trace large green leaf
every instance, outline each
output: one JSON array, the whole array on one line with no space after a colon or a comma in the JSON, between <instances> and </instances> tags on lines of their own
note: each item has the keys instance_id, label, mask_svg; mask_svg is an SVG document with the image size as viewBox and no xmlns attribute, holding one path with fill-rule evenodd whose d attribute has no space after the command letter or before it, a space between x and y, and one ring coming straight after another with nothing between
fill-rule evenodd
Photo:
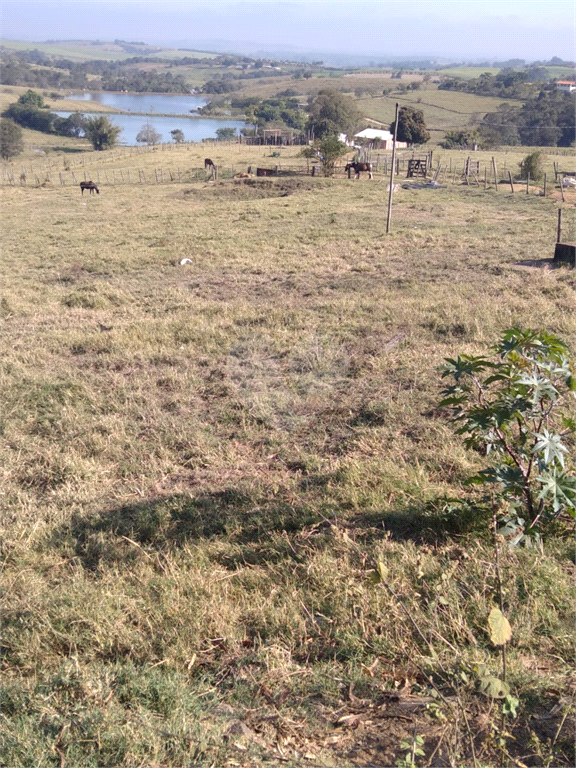
<instances>
[{"instance_id":1,"label":"large green leaf","mask_svg":"<svg viewBox=\"0 0 576 768\"><path fill-rule=\"evenodd\" d=\"M564 454L569 452L566 446L562 443L562 439L560 435L551 433L544 427L542 434L535 435L538 441L534 446L533 453L543 453L545 464L551 464L556 460L563 468L565 459Z\"/></svg>"}]
</instances>

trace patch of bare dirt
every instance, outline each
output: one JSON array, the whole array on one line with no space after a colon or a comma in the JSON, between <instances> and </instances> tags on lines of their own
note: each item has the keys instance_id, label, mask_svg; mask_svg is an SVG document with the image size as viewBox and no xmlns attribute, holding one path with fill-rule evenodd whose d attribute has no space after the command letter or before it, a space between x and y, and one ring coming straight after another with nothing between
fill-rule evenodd
<instances>
[{"instance_id":1,"label":"patch of bare dirt","mask_svg":"<svg viewBox=\"0 0 576 768\"><path fill-rule=\"evenodd\" d=\"M310 179L299 177L284 177L280 176L275 178L254 178L226 180L212 184L207 184L199 188L191 188L184 191L183 195L185 199L190 196L194 198L229 198L239 200L247 200L277 197L284 197L295 193L317 188L318 184Z\"/></svg>"}]
</instances>

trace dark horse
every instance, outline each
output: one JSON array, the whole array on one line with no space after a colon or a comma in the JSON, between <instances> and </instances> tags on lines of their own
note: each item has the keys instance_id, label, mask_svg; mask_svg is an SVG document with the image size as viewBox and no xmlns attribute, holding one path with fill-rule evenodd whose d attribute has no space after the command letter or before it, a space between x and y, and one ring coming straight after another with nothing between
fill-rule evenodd
<instances>
[{"instance_id":1,"label":"dark horse","mask_svg":"<svg viewBox=\"0 0 576 768\"><path fill-rule=\"evenodd\" d=\"M84 181L80 183L80 186L82 194L83 195L84 190L89 190L90 194L93 194L94 190L99 195L99 190L97 186L94 182L90 180L91 181Z\"/></svg>"},{"instance_id":2,"label":"dark horse","mask_svg":"<svg viewBox=\"0 0 576 768\"><path fill-rule=\"evenodd\" d=\"M205 169L211 168L215 168L215 165L211 159L207 158L204 161L204 165Z\"/></svg>"},{"instance_id":3,"label":"dark horse","mask_svg":"<svg viewBox=\"0 0 576 768\"><path fill-rule=\"evenodd\" d=\"M354 170L356 180L360 177L360 172L368 172L370 180L372 177L372 163L367 163L354 162L346 165L345 170L350 177L350 171Z\"/></svg>"}]
</instances>

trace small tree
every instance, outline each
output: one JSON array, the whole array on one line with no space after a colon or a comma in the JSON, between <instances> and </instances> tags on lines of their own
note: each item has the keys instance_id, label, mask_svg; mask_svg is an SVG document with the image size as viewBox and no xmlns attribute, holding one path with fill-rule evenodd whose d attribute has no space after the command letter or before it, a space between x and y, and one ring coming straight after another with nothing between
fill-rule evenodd
<instances>
[{"instance_id":1,"label":"small tree","mask_svg":"<svg viewBox=\"0 0 576 768\"><path fill-rule=\"evenodd\" d=\"M444 398L439 405L450 407L457 434L465 435L465 446L491 458L491 466L481 470L468 481L474 484L491 483L509 511L500 528L511 544L533 541L539 537L542 524L565 512L574 518L576 506L576 477L569 471L573 466L573 433L575 428L573 410L576 381L566 344L556 337L545 332L539 333L512 328L504 333L501 341L493 347L494 357L461 355L454 359L446 359L441 376L453 379L454 383L443 390Z\"/></svg>"},{"instance_id":2,"label":"small tree","mask_svg":"<svg viewBox=\"0 0 576 768\"><path fill-rule=\"evenodd\" d=\"M176 144L182 143L185 141L185 137L183 131L180 129L175 129L170 132L173 140Z\"/></svg>"},{"instance_id":3,"label":"small tree","mask_svg":"<svg viewBox=\"0 0 576 768\"><path fill-rule=\"evenodd\" d=\"M529 175L530 180L538 181L543 178L544 173L543 164L545 157L541 151L535 151L525 157L523 161L519 164L520 170L520 178L526 179Z\"/></svg>"},{"instance_id":4,"label":"small tree","mask_svg":"<svg viewBox=\"0 0 576 768\"><path fill-rule=\"evenodd\" d=\"M84 127L85 135L92 144L95 150L100 151L115 146L118 140L118 137L122 130L121 127L113 125L107 117L103 116L91 118L86 119Z\"/></svg>"},{"instance_id":5,"label":"small tree","mask_svg":"<svg viewBox=\"0 0 576 768\"><path fill-rule=\"evenodd\" d=\"M22 152L24 147L22 128L11 120L3 117L0 121L0 156L6 160L16 156Z\"/></svg>"},{"instance_id":6,"label":"small tree","mask_svg":"<svg viewBox=\"0 0 576 768\"><path fill-rule=\"evenodd\" d=\"M397 140L403 142L410 144L423 144L430 140L430 134L425 125L423 112L410 107L401 107L398 116L398 125ZM394 135L396 122L393 122L390 126L390 132Z\"/></svg>"},{"instance_id":7,"label":"small tree","mask_svg":"<svg viewBox=\"0 0 576 768\"><path fill-rule=\"evenodd\" d=\"M21 94L17 102L19 104L36 108L42 108L47 107L41 94L37 93L30 89L28 89L25 93Z\"/></svg>"},{"instance_id":8,"label":"small tree","mask_svg":"<svg viewBox=\"0 0 576 768\"><path fill-rule=\"evenodd\" d=\"M313 145L304 148L301 153L306 158L320 160L324 176L330 176L334 173L335 164L338 158L346 154L349 150L344 143L339 140L336 136L329 134L320 139L315 141Z\"/></svg>"},{"instance_id":9,"label":"small tree","mask_svg":"<svg viewBox=\"0 0 576 768\"><path fill-rule=\"evenodd\" d=\"M216 137L218 141L228 141L232 140L236 138L236 128L232 127L221 127L216 130Z\"/></svg>"},{"instance_id":10,"label":"small tree","mask_svg":"<svg viewBox=\"0 0 576 768\"><path fill-rule=\"evenodd\" d=\"M156 145L160 143L162 137L148 122L144 125L143 125L136 137L136 141L139 143L144 143L150 146Z\"/></svg>"},{"instance_id":11,"label":"small tree","mask_svg":"<svg viewBox=\"0 0 576 768\"><path fill-rule=\"evenodd\" d=\"M441 147L445 149L460 148L472 148L480 142L480 139L477 131L473 130L456 130L452 131L446 131L444 139L440 144Z\"/></svg>"}]
</instances>

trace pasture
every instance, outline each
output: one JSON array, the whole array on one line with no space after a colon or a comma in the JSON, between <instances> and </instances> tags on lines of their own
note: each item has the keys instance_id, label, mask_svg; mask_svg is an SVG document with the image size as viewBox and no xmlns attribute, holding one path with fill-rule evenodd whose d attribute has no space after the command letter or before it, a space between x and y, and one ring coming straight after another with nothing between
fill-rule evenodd
<instances>
[{"instance_id":1,"label":"pasture","mask_svg":"<svg viewBox=\"0 0 576 768\"><path fill-rule=\"evenodd\" d=\"M27 51L34 49L51 56L66 58L75 61L102 60L119 61L134 57L134 53L125 51L122 46L112 42L88 41L71 41L39 42L2 40L2 46L10 51ZM155 46L140 45L140 56L153 55L161 58L178 58L187 56L201 58L215 58L218 54L193 51L188 51L165 49L158 51Z\"/></svg>"},{"instance_id":2,"label":"pasture","mask_svg":"<svg viewBox=\"0 0 576 768\"><path fill-rule=\"evenodd\" d=\"M503 99L481 96L461 92L445 91L430 87L426 90L422 90L408 94L391 94L374 98L361 98L357 100L359 110L367 117L383 122L389 126L394 119L396 102L400 100L402 104L422 111L427 128L432 131L442 131L463 129L468 126L474 126L489 112L496 112ZM506 100L509 106L519 107L523 103L515 100Z\"/></svg>"},{"instance_id":3,"label":"pasture","mask_svg":"<svg viewBox=\"0 0 576 768\"><path fill-rule=\"evenodd\" d=\"M560 523L545 542L544 554L502 550L500 566L513 638L508 649L508 682L519 702L516 714L503 719L501 703L477 691L481 666L499 676L500 653L489 643L485 620L494 603L497 575L487 523L469 510L456 515L448 499L470 497L463 480L486 459L466 451L437 406L441 384L437 369L447 355L483 353L510 325L546 329L573 343L575 326L573 271L552 266L558 199L464 185L396 191L390 235L386 235L386 179L301 176L209 182L189 176L181 183L106 184L105 171L144 167L149 180L160 163L198 169L206 156L224 167L275 164L268 147L190 145L158 152L85 152L72 158L72 168L100 180L100 195L88 195L72 184L3 185L3 541L4 629L3 764L15 766L391 766L407 752L399 745L419 734L425 742L421 765L573 765L574 542ZM388 588L371 580L378 557L386 562ZM285 148L279 162L305 165L296 148ZM45 162L64 163L72 156L49 152ZM524 152L505 156L516 165Z\"/></svg>"}]
</instances>

